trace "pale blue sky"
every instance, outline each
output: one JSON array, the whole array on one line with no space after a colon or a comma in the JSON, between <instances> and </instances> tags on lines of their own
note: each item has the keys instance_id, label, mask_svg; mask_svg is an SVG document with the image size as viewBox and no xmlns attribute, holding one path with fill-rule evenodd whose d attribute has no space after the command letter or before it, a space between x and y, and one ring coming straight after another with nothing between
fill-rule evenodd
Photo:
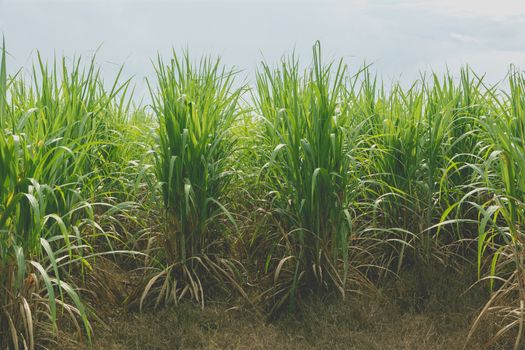
<instances>
[{"instance_id":1,"label":"pale blue sky","mask_svg":"<svg viewBox=\"0 0 525 350\"><path fill-rule=\"evenodd\" d=\"M401 1L347 0L279 0L200 0L194 1L170 0L92 0L51 1L47 0L0 0L0 32L5 36L9 53L9 67L13 70L22 66L30 66L36 48L49 60L55 54L70 56L77 54L88 55L102 43L97 59L107 77L111 76L120 64L124 63L126 75L134 75L139 83L143 77L152 73L150 61L157 53L166 54L173 47L177 50L187 47L194 56L206 53L222 56L224 63L234 65L250 74L262 58L274 63L285 53L289 53L294 49L303 62L309 62L312 43L320 39L326 56L333 58L343 57L355 69L365 61L374 63L375 70L388 80L394 79L411 80L422 70L442 71L448 66L454 73L462 65L467 63L494 81L504 77L510 63L525 68L525 0L476 1L472 0L405 0Z\"/></svg>"}]
</instances>

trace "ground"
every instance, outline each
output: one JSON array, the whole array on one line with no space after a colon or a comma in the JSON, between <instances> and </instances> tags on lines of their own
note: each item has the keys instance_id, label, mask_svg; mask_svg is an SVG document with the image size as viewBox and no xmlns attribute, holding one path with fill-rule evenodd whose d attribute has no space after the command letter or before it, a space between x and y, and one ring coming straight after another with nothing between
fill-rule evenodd
<instances>
[{"instance_id":1,"label":"ground","mask_svg":"<svg viewBox=\"0 0 525 350\"><path fill-rule=\"evenodd\" d=\"M303 301L301 308L297 312L284 315L270 322L246 306L236 306L211 300L204 309L193 303L187 301L181 305L141 312L129 311L122 307L97 307L102 322L94 322L95 337L94 348L111 350L138 349L360 349L442 349L446 350L463 349L472 321L486 299L486 292L482 287L468 289L472 275L468 272L452 274L440 273L430 280L434 283L421 294L421 280L412 273L392 279L387 284L390 288L363 295L350 295L344 300L312 298ZM481 349L484 334L483 330L475 334L466 349ZM78 349L80 345L74 343L70 335L65 335L60 340L59 347L65 349ZM494 349L505 349L501 346Z\"/></svg>"}]
</instances>

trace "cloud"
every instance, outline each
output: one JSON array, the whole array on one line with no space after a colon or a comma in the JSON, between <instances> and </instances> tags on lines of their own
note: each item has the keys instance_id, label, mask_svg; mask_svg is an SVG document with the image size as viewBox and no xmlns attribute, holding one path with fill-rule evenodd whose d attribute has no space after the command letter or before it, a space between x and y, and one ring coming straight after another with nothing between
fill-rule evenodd
<instances>
[{"instance_id":1,"label":"cloud","mask_svg":"<svg viewBox=\"0 0 525 350\"><path fill-rule=\"evenodd\" d=\"M504 19L517 14L525 14L525 5L523 0L500 0L496 1L490 0L442 0L438 1L430 0L407 0L403 1L391 1L390 4L401 4L406 6L417 7L420 9L451 16L457 16L465 18L472 17L482 17L494 19Z\"/></svg>"},{"instance_id":2,"label":"cloud","mask_svg":"<svg viewBox=\"0 0 525 350\"><path fill-rule=\"evenodd\" d=\"M462 43L469 44L481 44L481 40L471 36L453 32L453 33L450 34L450 38L451 38L454 40L456 40Z\"/></svg>"}]
</instances>

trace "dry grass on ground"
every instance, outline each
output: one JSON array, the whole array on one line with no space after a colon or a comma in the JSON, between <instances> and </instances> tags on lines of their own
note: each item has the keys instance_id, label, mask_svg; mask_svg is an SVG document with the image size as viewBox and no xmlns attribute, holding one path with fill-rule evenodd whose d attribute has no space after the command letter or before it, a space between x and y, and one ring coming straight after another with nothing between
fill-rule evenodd
<instances>
[{"instance_id":1,"label":"dry grass on ground","mask_svg":"<svg viewBox=\"0 0 525 350\"><path fill-rule=\"evenodd\" d=\"M420 278L415 277L413 273L387 284L390 288L368 296L359 295L351 296L345 301L313 299L305 301L300 311L269 322L244 307L235 308L218 302L210 302L203 311L196 304L186 303L175 307L138 313L115 307L99 308L99 314L105 324L95 323L95 349L119 350L148 349L327 349L442 349L447 350L462 349L468 333L469 326L487 296L483 289L475 288L465 293L469 278L466 274L446 274L440 271L433 277L431 286L422 286ZM62 337L60 348L69 349L79 349L78 344L74 344L67 335ZM466 349L479 349L484 336L482 331Z\"/></svg>"}]
</instances>

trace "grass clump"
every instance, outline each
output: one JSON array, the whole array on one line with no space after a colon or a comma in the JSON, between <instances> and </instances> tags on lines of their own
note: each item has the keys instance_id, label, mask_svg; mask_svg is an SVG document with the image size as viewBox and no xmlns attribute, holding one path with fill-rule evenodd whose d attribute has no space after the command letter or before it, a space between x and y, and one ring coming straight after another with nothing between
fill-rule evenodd
<instances>
[{"instance_id":1,"label":"grass clump","mask_svg":"<svg viewBox=\"0 0 525 350\"><path fill-rule=\"evenodd\" d=\"M160 235L154 238L158 251L153 254L163 270L151 279L145 289L141 302L154 286L157 290L156 305L162 300L176 303L186 294L204 304L205 282L201 276L204 271L209 278L227 273L233 280L234 265L219 257L227 250L228 233L235 224L233 217L222 202L232 179L230 168L231 156L235 147L235 137L230 130L239 113L238 102L243 89L234 87L235 71L224 68L219 61L206 58L197 63L192 62L188 54L180 57L175 54L167 65L159 58L156 66L157 82L156 89L150 88L153 103L152 107L158 121L157 147L155 153L155 170L163 203L164 221ZM162 276L164 283L157 283ZM230 222L229 228L224 219Z\"/></svg>"},{"instance_id":2,"label":"grass clump","mask_svg":"<svg viewBox=\"0 0 525 350\"><path fill-rule=\"evenodd\" d=\"M125 112L116 101L117 94L127 89L127 83L120 85L117 78L111 91L107 93L92 61L87 70L83 70L79 59L69 66L65 60L49 69L40 59L33 69L33 78L28 82L20 75L7 78L5 51L3 47L0 74L0 253L0 278L3 287L0 291L0 344L7 348L38 348L53 340L59 324L68 319L82 337L91 340L92 333L88 317L88 309L82 301L78 289L89 272L95 257L112 251L112 243L118 235L105 224L126 210L128 203L115 203L111 189L103 190L104 184L109 178L107 165L117 161L110 150L114 145L109 141L118 123L124 124Z\"/></svg>"},{"instance_id":3,"label":"grass clump","mask_svg":"<svg viewBox=\"0 0 525 350\"><path fill-rule=\"evenodd\" d=\"M337 65L322 65L320 46L318 42L313 49L314 59L311 67L302 73L295 58L283 61L280 67L274 70L264 63L257 77L256 108L261 118L264 147L260 149L268 156L262 175L270 198L281 236L272 243L276 246L281 246L284 256L274 255L279 249L272 248L268 254L266 268L275 271L275 282L284 283L285 287L279 286L280 292L276 307L286 302L292 307L299 292L306 288L338 290L344 296L348 269L348 249L352 223L348 206L351 180L350 136L346 127L349 116L345 99L345 65L341 63Z\"/></svg>"}]
</instances>

